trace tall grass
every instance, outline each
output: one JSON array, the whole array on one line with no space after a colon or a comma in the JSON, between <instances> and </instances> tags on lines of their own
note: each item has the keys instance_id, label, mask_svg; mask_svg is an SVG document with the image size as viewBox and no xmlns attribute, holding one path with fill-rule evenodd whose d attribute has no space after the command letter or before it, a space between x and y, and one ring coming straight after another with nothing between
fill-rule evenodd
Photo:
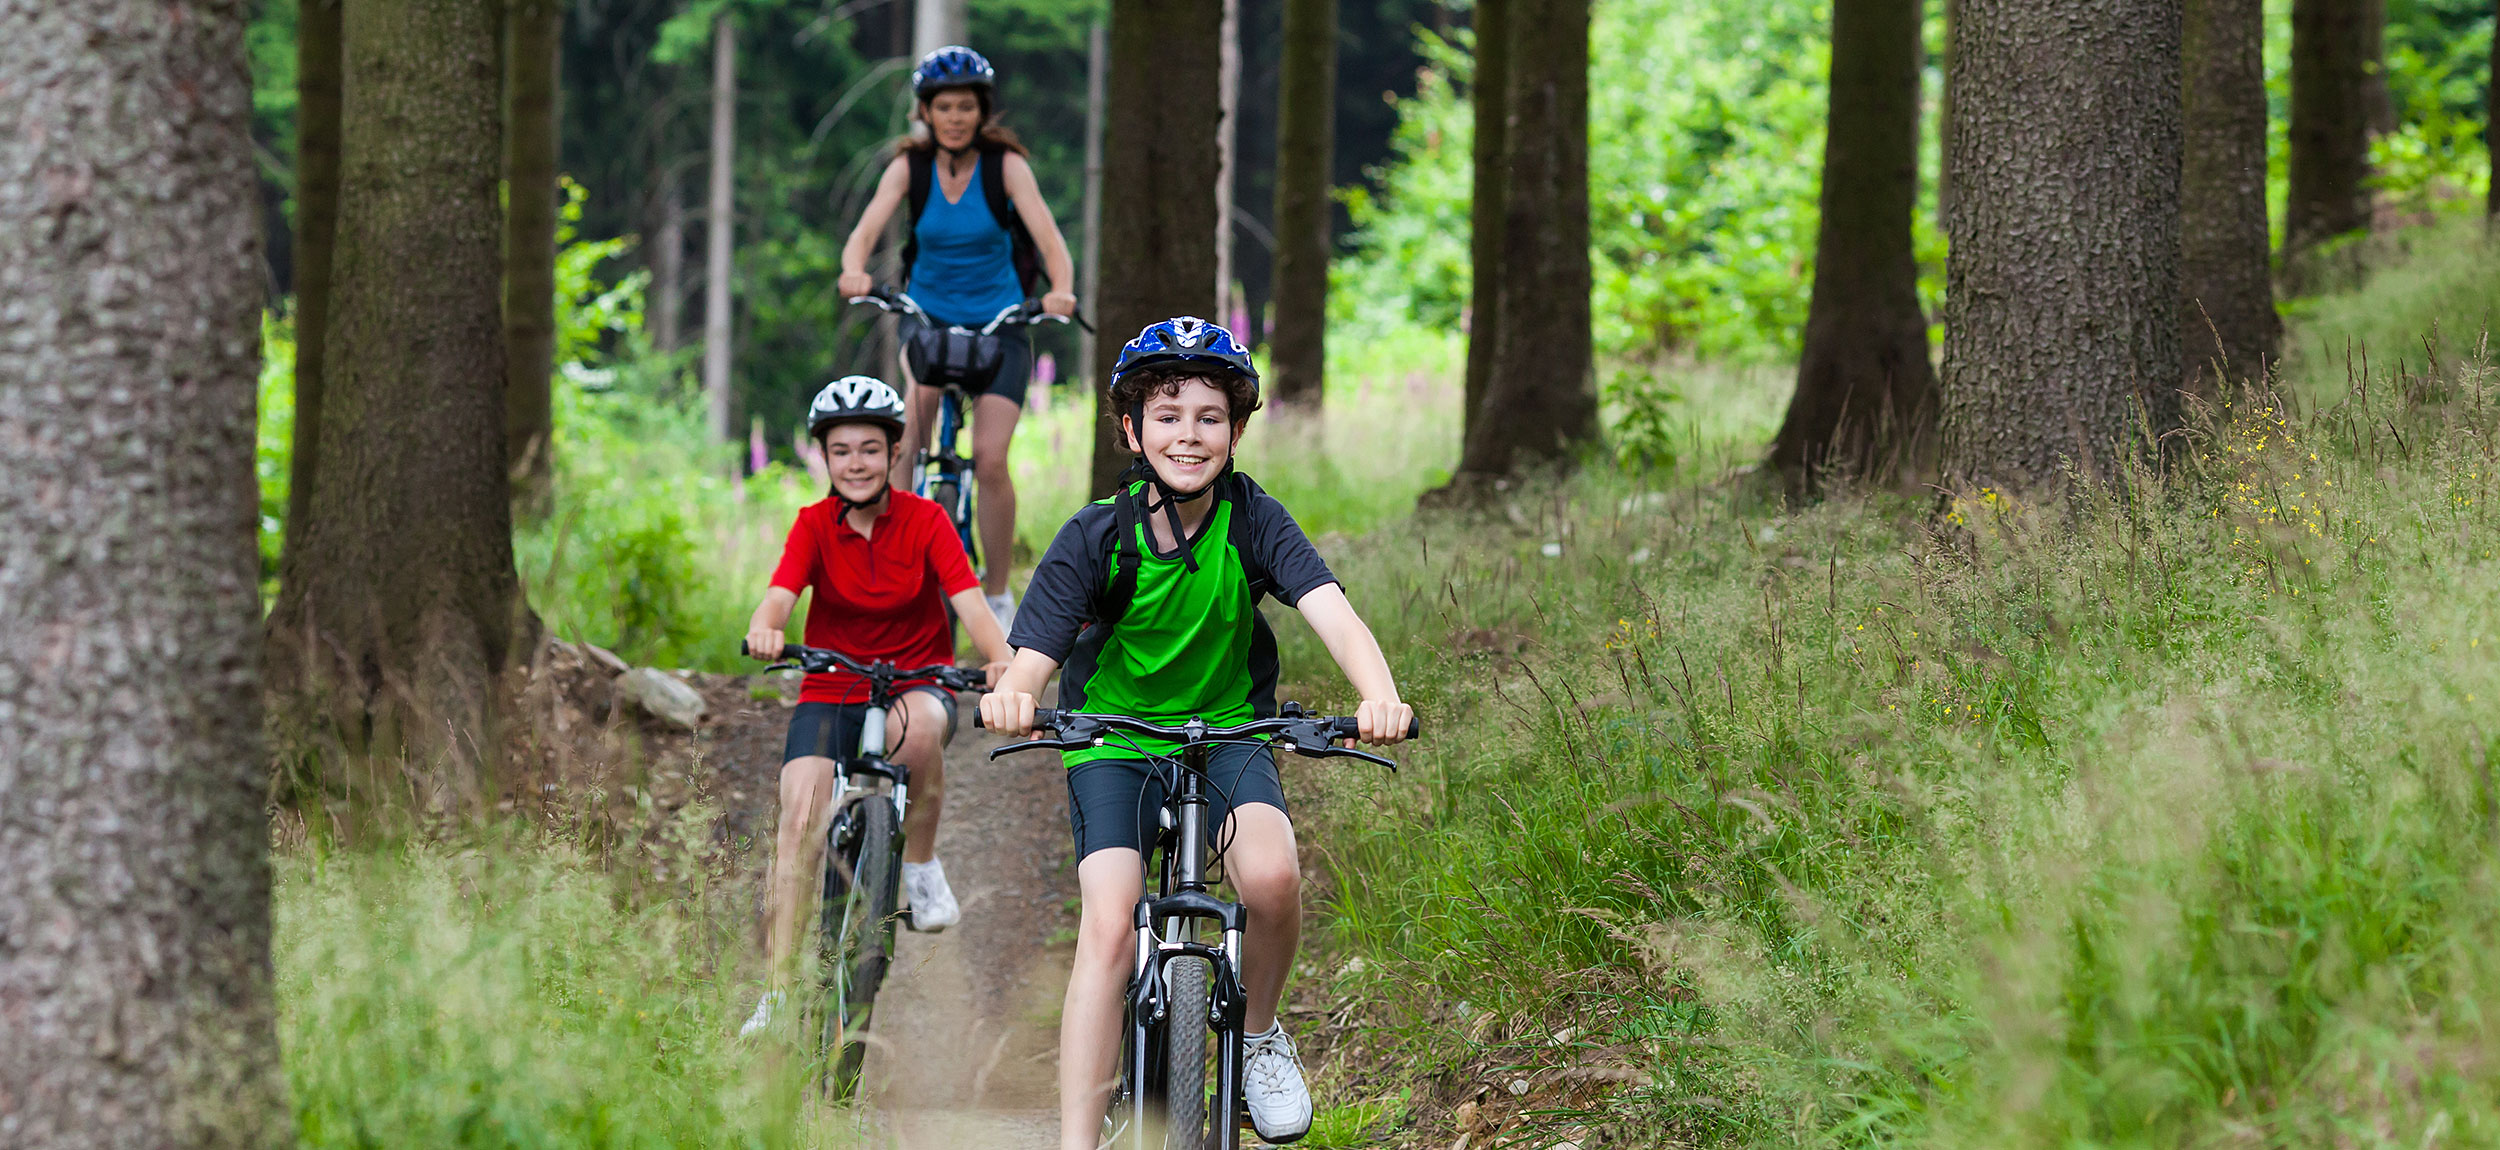
<instances>
[{"instance_id":1,"label":"tall grass","mask_svg":"<svg viewBox=\"0 0 2500 1150\"><path fill-rule=\"evenodd\" d=\"M283 1041L302 1139L307 1145L353 1147L778 1147L840 1143L848 1123L806 1107L795 1069L732 1037L749 999L737 972L749 969L744 900L707 890L696 866L672 884L611 872L602 861L563 842L518 835L463 845L411 845L330 853L307 846L280 856L276 889L276 952Z\"/></svg>"},{"instance_id":2,"label":"tall grass","mask_svg":"<svg viewBox=\"0 0 2500 1150\"><path fill-rule=\"evenodd\" d=\"M1483 517L1392 524L1332 557L1433 730L1394 780L1335 770L1301 775L1302 819L1334 878L1324 945L1343 962L1322 979L1359 1010L1442 1112L1480 1087L1511 1138L1580 1128L1581 1144L2378 1144L2500 1141L2500 1047L2481 1007L2500 980L2500 916L2492 899L2500 798L2490 774L2500 682L2500 532L2493 520L2500 381L2487 362L2449 351L2435 372L2385 361L2309 413L2262 393L2218 412L2184 472L2042 508L1979 492L1936 506L1869 496L1793 510L1740 483L1661 489L1610 471L1518 491ZM2444 258L2313 313L2424 332L2452 294L2473 272ZM1314 639L1287 627L1289 678L1335 682Z\"/></svg>"}]
</instances>

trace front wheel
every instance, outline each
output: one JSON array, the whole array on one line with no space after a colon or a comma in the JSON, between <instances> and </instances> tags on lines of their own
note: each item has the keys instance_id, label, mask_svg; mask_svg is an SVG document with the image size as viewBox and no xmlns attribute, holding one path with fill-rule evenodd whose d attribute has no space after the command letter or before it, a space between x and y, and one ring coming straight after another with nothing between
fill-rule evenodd
<instances>
[{"instance_id":1,"label":"front wheel","mask_svg":"<svg viewBox=\"0 0 2500 1150\"><path fill-rule=\"evenodd\" d=\"M818 1052L824 1058L827 1090L835 1098L847 1098L855 1092L866 1047L860 1036L868 1026L875 999L890 960L896 903L898 840L893 807L882 796L870 795L855 803L836 819L827 841L823 907L819 935L819 975L824 993Z\"/></svg>"},{"instance_id":2,"label":"front wheel","mask_svg":"<svg viewBox=\"0 0 2500 1150\"><path fill-rule=\"evenodd\" d=\"M1209 1008L1210 964L1204 958L1182 957L1171 960L1164 969L1168 1011L1161 1032L1164 1037L1164 1145L1171 1150L1200 1150L1209 1144L1207 1070L1210 1030Z\"/></svg>"}]
</instances>

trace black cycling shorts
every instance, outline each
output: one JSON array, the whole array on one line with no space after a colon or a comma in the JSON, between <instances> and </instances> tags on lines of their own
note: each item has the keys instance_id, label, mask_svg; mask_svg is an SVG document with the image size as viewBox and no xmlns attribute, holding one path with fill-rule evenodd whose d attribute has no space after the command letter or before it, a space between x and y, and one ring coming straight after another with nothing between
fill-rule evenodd
<instances>
[{"instance_id":1,"label":"black cycling shorts","mask_svg":"<svg viewBox=\"0 0 2500 1150\"><path fill-rule=\"evenodd\" d=\"M864 703L839 704L822 702L802 702L795 708L786 734L784 762L811 756L846 761L856 752L868 706ZM957 728L957 704L953 693L940 686L926 684L907 688L902 694L927 693L938 699L947 718L944 739L951 739ZM909 722L899 705L888 719L887 748L890 753L899 748Z\"/></svg>"},{"instance_id":2,"label":"black cycling shorts","mask_svg":"<svg viewBox=\"0 0 2500 1150\"><path fill-rule=\"evenodd\" d=\"M1069 813L1078 859L1109 848L1139 849L1152 841L1159 828L1159 813L1165 796L1162 782L1151 775L1145 762L1129 758L1085 762L1068 770ZM1272 751L1267 745L1232 743L1211 748L1207 767L1208 827L1210 835L1219 837L1225 821L1233 809L1258 803L1288 810Z\"/></svg>"},{"instance_id":3,"label":"black cycling shorts","mask_svg":"<svg viewBox=\"0 0 2500 1150\"><path fill-rule=\"evenodd\" d=\"M965 391L977 399L981 395L996 395L1022 406L1025 401L1031 378L1034 359L1029 333L1019 326L1007 326L993 333L1001 348L1000 367L986 390L975 391L968 386ZM917 316L904 315L898 323L897 342L907 347L913 335L925 325Z\"/></svg>"}]
</instances>

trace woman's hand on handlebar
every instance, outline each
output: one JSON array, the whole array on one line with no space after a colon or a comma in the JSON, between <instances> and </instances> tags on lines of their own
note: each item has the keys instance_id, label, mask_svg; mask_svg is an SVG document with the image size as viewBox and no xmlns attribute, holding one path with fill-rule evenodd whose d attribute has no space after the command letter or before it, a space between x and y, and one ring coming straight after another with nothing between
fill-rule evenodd
<instances>
[{"instance_id":1,"label":"woman's hand on handlebar","mask_svg":"<svg viewBox=\"0 0 2500 1150\"><path fill-rule=\"evenodd\" d=\"M867 273L846 271L840 275L838 282L838 290L843 297L853 299L873 294L875 287L874 279Z\"/></svg>"},{"instance_id":2,"label":"woman's hand on handlebar","mask_svg":"<svg viewBox=\"0 0 2500 1150\"><path fill-rule=\"evenodd\" d=\"M751 628L744 640L746 653L752 658L767 662L777 661L786 645L786 637L780 629L756 626Z\"/></svg>"},{"instance_id":3,"label":"woman's hand on handlebar","mask_svg":"<svg viewBox=\"0 0 2500 1150\"><path fill-rule=\"evenodd\" d=\"M1061 317L1072 317L1075 313L1078 301L1072 293L1060 291L1052 291L1041 297L1042 309L1046 314Z\"/></svg>"},{"instance_id":4,"label":"woman's hand on handlebar","mask_svg":"<svg viewBox=\"0 0 2500 1150\"><path fill-rule=\"evenodd\" d=\"M1036 701L1033 695L1022 692L996 690L982 696L979 702L979 713L984 727L1000 734L1012 737L1021 737L1032 733L1035 717Z\"/></svg>"},{"instance_id":5,"label":"woman's hand on handlebar","mask_svg":"<svg viewBox=\"0 0 2500 1150\"><path fill-rule=\"evenodd\" d=\"M1390 745L1401 741L1405 738L1413 720L1413 708L1410 704L1367 699L1359 703L1355 713L1360 733L1360 742L1376 745Z\"/></svg>"}]
</instances>

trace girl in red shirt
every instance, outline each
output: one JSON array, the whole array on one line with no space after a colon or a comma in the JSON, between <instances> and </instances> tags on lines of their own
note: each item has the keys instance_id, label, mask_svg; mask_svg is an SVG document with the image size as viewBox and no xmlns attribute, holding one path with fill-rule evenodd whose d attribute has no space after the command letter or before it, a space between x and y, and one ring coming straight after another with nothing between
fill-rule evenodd
<instances>
[{"instance_id":1,"label":"girl in red shirt","mask_svg":"<svg viewBox=\"0 0 2500 1150\"><path fill-rule=\"evenodd\" d=\"M954 646L946 609L951 603L994 681L1010 657L1003 630L990 609L947 516L937 504L889 485L893 449L904 428L904 404L891 385L866 376L848 376L827 385L811 404L810 434L820 442L832 480L830 497L800 510L766 594L751 619L745 644L755 658L774 659L784 647L784 629L801 591L813 591L804 633L807 646L838 650L856 660L916 667L953 662ZM869 688L856 674L808 675L786 739L774 862L768 884L767 958L773 983L741 1034L764 1029L777 1011L794 946L799 909L818 871L831 800L840 782L836 762L854 751L864 720ZM933 849L944 796L943 749L955 726L955 699L943 687L926 682L909 686L889 718L894 760L910 768L913 787L906 823L902 882L914 930L939 931L961 916Z\"/></svg>"}]
</instances>

